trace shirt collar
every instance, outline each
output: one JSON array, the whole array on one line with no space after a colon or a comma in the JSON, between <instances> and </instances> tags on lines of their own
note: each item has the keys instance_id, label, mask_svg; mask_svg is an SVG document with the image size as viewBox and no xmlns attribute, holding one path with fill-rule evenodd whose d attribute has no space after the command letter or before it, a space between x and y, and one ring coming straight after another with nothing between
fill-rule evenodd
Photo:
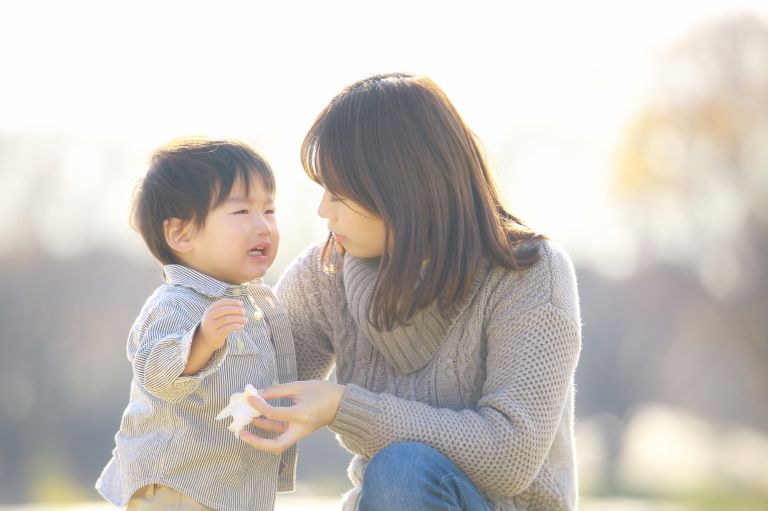
<instances>
[{"instance_id":1,"label":"shirt collar","mask_svg":"<svg viewBox=\"0 0 768 511\"><path fill-rule=\"evenodd\" d=\"M249 284L257 284L261 283L261 279L257 279L249 283L241 285L230 284L223 282L183 265L171 264L163 266L163 279L166 284L187 287L207 296L214 298L243 296L247 294Z\"/></svg>"}]
</instances>

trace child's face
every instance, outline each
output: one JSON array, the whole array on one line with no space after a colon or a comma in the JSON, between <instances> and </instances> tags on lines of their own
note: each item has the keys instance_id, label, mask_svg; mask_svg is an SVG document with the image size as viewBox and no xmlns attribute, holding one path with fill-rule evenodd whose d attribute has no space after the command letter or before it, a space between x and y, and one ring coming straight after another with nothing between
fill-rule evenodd
<instances>
[{"instance_id":1,"label":"child's face","mask_svg":"<svg viewBox=\"0 0 768 511\"><path fill-rule=\"evenodd\" d=\"M232 284L242 284L263 276L275 259L279 243L279 234L276 221L273 197L266 191L260 178L254 176L250 180L250 190L246 190L241 179L236 179L228 198L220 205L210 211L203 226L193 234L191 251L184 256L184 263L196 270L222 281Z\"/></svg>"}]
</instances>

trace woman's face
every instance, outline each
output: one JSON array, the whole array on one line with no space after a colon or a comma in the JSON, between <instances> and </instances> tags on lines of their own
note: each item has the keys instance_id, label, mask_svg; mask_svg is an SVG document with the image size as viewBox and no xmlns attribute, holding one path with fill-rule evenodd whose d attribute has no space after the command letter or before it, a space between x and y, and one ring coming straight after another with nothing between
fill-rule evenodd
<instances>
[{"instance_id":1,"label":"woman's face","mask_svg":"<svg viewBox=\"0 0 768 511\"><path fill-rule=\"evenodd\" d=\"M338 197L325 190L318 211L319 216L328 220L328 228L333 234L337 243L343 246L346 251L353 256L363 258L380 257L384 252L386 229L383 220L374 214L367 211L357 203L351 200Z\"/></svg>"}]
</instances>

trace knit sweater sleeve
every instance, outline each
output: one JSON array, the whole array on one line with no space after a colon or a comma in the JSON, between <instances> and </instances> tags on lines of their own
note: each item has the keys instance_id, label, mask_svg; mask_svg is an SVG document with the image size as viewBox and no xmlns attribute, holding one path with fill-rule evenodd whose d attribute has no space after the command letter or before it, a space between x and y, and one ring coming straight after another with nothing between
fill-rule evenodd
<instances>
[{"instance_id":1,"label":"knit sweater sleeve","mask_svg":"<svg viewBox=\"0 0 768 511\"><path fill-rule=\"evenodd\" d=\"M275 287L274 293L287 311L294 339L297 367L297 380L324 379L328 377L335 361L335 354L327 333L331 330L330 326L322 311L320 293L318 293L318 279L330 279L321 270L319 262L321 246L313 246L303 253L285 270Z\"/></svg>"},{"instance_id":2,"label":"knit sweater sleeve","mask_svg":"<svg viewBox=\"0 0 768 511\"><path fill-rule=\"evenodd\" d=\"M487 345L486 374L481 397L475 409L456 410L435 408L424 403L406 400L387 394L376 394L355 385L349 385L331 429L339 434L347 447L368 459L383 448L396 442L413 441L427 444L441 452L458 465L483 492L502 497L510 497L524 491L542 468L554 437L571 387L580 349L580 323L573 271L569 260L559 260L548 284L550 290L545 301L521 312L511 290L515 286L500 286L500 294L491 310L485 333Z\"/></svg>"}]
</instances>

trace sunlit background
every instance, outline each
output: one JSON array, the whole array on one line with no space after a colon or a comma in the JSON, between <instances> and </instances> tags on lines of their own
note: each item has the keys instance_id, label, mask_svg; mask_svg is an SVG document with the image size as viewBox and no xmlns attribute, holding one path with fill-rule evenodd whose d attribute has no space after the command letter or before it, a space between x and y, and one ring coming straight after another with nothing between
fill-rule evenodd
<instances>
[{"instance_id":1,"label":"sunlit background","mask_svg":"<svg viewBox=\"0 0 768 511\"><path fill-rule=\"evenodd\" d=\"M329 99L348 83L376 72L403 70L429 75L442 86L485 145L512 210L536 229L561 242L575 259L582 301L583 351L577 377L577 439L583 509L768 509L768 4L759 0L607 2L418 2L413 0L380 2L0 2L0 469L0 505L30 507L98 501L93 485L112 448L131 377L124 350L127 332L144 299L159 282L160 272L127 222L131 193L152 148L182 134L236 137L257 146L277 171L281 249L267 280L271 283L303 247L324 235L324 223L315 214L320 192L302 173L297 153L305 131ZM346 455L326 431L302 443L297 493L314 509L331 504L346 487Z\"/></svg>"}]
</instances>

